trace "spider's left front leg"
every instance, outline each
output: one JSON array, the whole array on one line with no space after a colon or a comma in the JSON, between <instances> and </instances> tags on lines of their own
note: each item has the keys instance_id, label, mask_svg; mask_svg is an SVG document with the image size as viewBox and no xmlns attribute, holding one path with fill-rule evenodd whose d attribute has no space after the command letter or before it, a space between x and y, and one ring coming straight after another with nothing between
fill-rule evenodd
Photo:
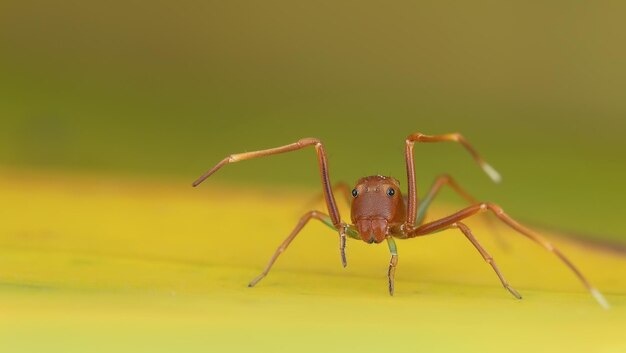
<instances>
[{"instance_id":1,"label":"spider's left front leg","mask_svg":"<svg viewBox=\"0 0 626 353\"><path fill-rule=\"evenodd\" d=\"M475 160L494 182L499 182L501 179L500 174L483 159L469 142L460 134L456 133L430 136L417 132L407 136L405 143L405 160L406 164L408 188L407 203L407 218L404 227L404 232L408 232L415 228L417 222L418 206L417 189L415 176L414 147L414 143L454 142L460 143L472 156ZM465 193L461 192L462 196Z\"/></svg>"}]
</instances>

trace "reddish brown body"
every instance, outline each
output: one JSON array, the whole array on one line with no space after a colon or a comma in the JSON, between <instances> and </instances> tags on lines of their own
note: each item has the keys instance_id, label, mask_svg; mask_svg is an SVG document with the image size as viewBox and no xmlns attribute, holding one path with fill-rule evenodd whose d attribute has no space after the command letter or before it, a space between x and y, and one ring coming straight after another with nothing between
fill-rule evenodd
<instances>
[{"instance_id":1,"label":"reddish brown body","mask_svg":"<svg viewBox=\"0 0 626 353\"><path fill-rule=\"evenodd\" d=\"M398 227L406 221L406 210L399 183L395 178L380 176L369 176L359 180L353 190L353 199L351 205L351 218L352 222L356 227L362 240L368 243L380 243L391 235L390 230Z\"/></svg>"},{"instance_id":2,"label":"reddish brown body","mask_svg":"<svg viewBox=\"0 0 626 353\"><path fill-rule=\"evenodd\" d=\"M558 257L580 280L602 306L609 307L601 293L593 288L580 272L560 251L538 234L523 226L510 217L497 204L478 202L461 188L451 177L444 175L439 177L418 205L413 149L415 143L425 143L449 141L461 143L493 181L500 182L500 176L492 167L483 160L472 146L459 134L448 134L432 136L415 133L408 136L405 141L405 157L407 173L407 196L405 200L400 190L400 183L395 178L383 176L370 176L359 179L351 194L351 218L352 224L343 223L337 207L329 174L327 157L322 142L314 138L305 138L291 144L269 149L229 155L193 183L195 187L226 164L254 158L297 150L309 146L315 146L322 185L322 189L328 214L318 211L311 211L302 216L295 228L276 251L264 271L248 285L252 287L265 277L278 257L287 247L309 220L314 219L321 221L338 232L340 253L343 266L347 265L345 253L346 236L372 244L387 241L391 254L388 270L389 292L393 296L395 271L398 260L397 250L394 238L407 239L431 234L448 229L458 229L473 245L498 276L503 286L517 298L522 298L508 283L500 272L493 259L480 244L471 231L462 221L481 212L490 212L508 226L537 243ZM448 185L469 202L470 206L444 218L425 223L425 212L443 185ZM350 197L346 187L342 184L347 197Z\"/></svg>"}]
</instances>

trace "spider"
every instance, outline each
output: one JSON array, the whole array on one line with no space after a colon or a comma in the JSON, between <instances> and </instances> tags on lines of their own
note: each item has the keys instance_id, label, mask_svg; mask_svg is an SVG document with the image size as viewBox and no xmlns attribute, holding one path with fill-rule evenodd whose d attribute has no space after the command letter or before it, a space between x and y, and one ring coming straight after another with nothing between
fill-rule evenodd
<instances>
[{"instance_id":1,"label":"spider","mask_svg":"<svg viewBox=\"0 0 626 353\"><path fill-rule=\"evenodd\" d=\"M494 260L473 235L469 227L462 222L466 219L483 212L490 212L511 228L535 242L553 254L573 272L602 307L608 308L609 304L600 292L592 286L577 268L554 246L538 234L522 225L506 214L500 206L487 202L477 202L467 193L448 175L438 177L426 196L418 203L415 175L414 150L415 143L456 142L461 144L490 178L495 182L501 182L500 174L486 162L461 134L455 133L429 136L418 132L408 136L405 141L405 156L408 185L408 197L403 197L397 179L382 175L369 176L359 179L349 194L346 189L346 196L351 199L351 224L342 221L333 192L333 185L330 179L327 159L323 143L317 138L304 138L294 143L274 148L229 155L196 180L192 185L196 187L222 167L228 164L245 160L293 151L310 146L315 147L321 178L323 195L328 212L311 211L303 215L293 230L278 248L261 274L249 283L249 287L253 287L266 276L281 253L282 254L306 224L312 219L318 220L338 232L340 257L343 267L347 266L345 251L347 237L360 240L370 244L378 244L386 240L391 254L388 270L388 288L390 296L394 294L395 272L398 262L397 246L394 239L409 239L432 234L449 229L457 229L466 237L495 272L505 289L518 299L523 298L507 281L498 268ZM440 189L446 184L471 203L471 205L446 217L425 223L425 213Z\"/></svg>"}]
</instances>

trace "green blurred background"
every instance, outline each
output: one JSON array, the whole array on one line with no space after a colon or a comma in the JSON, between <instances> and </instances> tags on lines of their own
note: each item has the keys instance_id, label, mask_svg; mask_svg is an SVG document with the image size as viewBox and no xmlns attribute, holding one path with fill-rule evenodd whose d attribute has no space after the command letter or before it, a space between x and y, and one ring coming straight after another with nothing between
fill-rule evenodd
<instances>
[{"instance_id":1,"label":"green blurred background","mask_svg":"<svg viewBox=\"0 0 626 353\"><path fill-rule=\"evenodd\" d=\"M419 185L423 191L439 173L449 172L479 198L499 202L514 216L595 237L626 242L622 222L625 213L626 89L626 3L620 1L474 2L280 1L106 1L3 1L0 5L0 167L8 169L98 174L107 176L174 180L184 187L226 154L286 144L307 136L319 137L327 144L332 178L353 183L358 177L377 173L397 176L406 187L403 154L403 138L416 130L431 134L461 131L505 177L502 185L492 185L460 147L450 144L418 146L416 153ZM234 188L242 184L320 187L313 151L304 151L227 167L211 180ZM446 192L443 199L458 200L452 193ZM315 192L303 196L303 206Z\"/></svg>"}]
</instances>

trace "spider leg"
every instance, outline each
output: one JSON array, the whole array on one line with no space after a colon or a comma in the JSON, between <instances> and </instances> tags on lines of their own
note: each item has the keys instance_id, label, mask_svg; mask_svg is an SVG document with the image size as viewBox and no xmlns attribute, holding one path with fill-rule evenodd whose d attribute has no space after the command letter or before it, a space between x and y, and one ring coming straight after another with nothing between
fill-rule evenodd
<instances>
[{"instance_id":1,"label":"spider leg","mask_svg":"<svg viewBox=\"0 0 626 353\"><path fill-rule=\"evenodd\" d=\"M321 212L317 211L311 211L302 216L296 226L285 240L281 244L274 253L266 267L261 274L251 281L248 286L251 287L255 286L258 282L266 276L279 256L282 254L293 240L308 222L312 218L316 219L328 225L332 225L331 220L329 216ZM345 241L344 241L341 246L345 246Z\"/></svg>"},{"instance_id":2,"label":"spider leg","mask_svg":"<svg viewBox=\"0 0 626 353\"><path fill-rule=\"evenodd\" d=\"M490 211L511 228L525 236L551 252L565 264L579 279L585 287L601 306L606 309L610 306L601 293L588 282L588 281L569 259L564 256L555 246L538 234L531 230L523 226L505 213L498 205L490 203L481 203L466 208L456 213L438 220L424 224L412 230L408 231L407 236L409 238L428 234L439 231L458 223L463 220L484 211Z\"/></svg>"},{"instance_id":3,"label":"spider leg","mask_svg":"<svg viewBox=\"0 0 626 353\"><path fill-rule=\"evenodd\" d=\"M388 245L391 255L388 271L389 293L392 297L394 295L395 281L395 271L397 266L398 260L397 248L394 240L391 236L387 238Z\"/></svg>"},{"instance_id":4,"label":"spider leg","mask_svg":"<svg viewBox=\"0 0 626 353\"><path fill-rule=\"evenodd\" d=\"M328 164L326 155L323 144L320 140L313 138L304 138L294 143L274 148L235 154L232 154L226 157L192 183L192 186L197 186L226 164L228 164L250 159L293 151L301 149L308 146L314 146L316 151L322 184L322 188L329 216L335 229L339 231L340 241L341 256L343 267L347 266L346 258L344 249L346 236L345 231L346 225L342 222L332 189L328 169Z\"/></svg>"},{"instance_id":5,"label":"spider leg","mask_svg":"<svg viewBox=\"0 0 626 353\"><path fill-rule=\"evenodd\" d=\"M464 224L460 222L457 222L451 225L451 227L455 227L459 229L474 246L479 252L483 258L493 269L499 278L503 286L514 296L518 299L522 299L521 295L513 288L509 284L499 270L494 260L490 254L482 247L478 241L473 235L470 229Z\"/></svg>"},{"instance_id":6,"label":"spider leg","mask_svg":"<svg viewBox=\"0 0 626 353\"><path fill-rule=\"evenodd\" d=\"M478 203L478 201L463 189L459 185L451 176L445 174L437 177L434 182L427 194L420 202L417 209L417 213L416 224L422 224L426 215L427 210L434 199L438 194L443 186L447 185L450 187L458 194L469 203L472 204Z\"/></svg>"},{"instance_id":7,"label":"spider leg","mask_svg":"<svg viewBox=\"0 0 626 353\"><path fill-rule=\"evenodd\" d=\"M479 202L476 199L464 190L451 176L445 174L437 177L426 196L421 201L418 206L416 224L420 226L424 222L428 208L443 186L448 185L459 195L470 204L475 204ZM497 230L495 226L494 221L490 216L484 219L497 236ZM499 245L503 248L507 248L507 245L502 237L496 236L496 239Z\"/></svg>"},{"instance_id":8,"label":"spider leg","mask_svg":"<svg viewBox=\"0 0 626 353\"><path fill-rule=\"evenodd\" d=\"M415 170L414 155L413 151L415 142L439 142L450 141L460 143L471 154L474 159L490 177L494 182L498 182L502 179L499 174L495 169L485 162L477 152L467 141L462 135L457 133L431 136L417 132L408 136L405 142L405 159L407 171L408 189L407 217L405 228L410 229L414 228L416 223L417 207L418 202L415 175Z\"/></svg>"}]
</instances>

